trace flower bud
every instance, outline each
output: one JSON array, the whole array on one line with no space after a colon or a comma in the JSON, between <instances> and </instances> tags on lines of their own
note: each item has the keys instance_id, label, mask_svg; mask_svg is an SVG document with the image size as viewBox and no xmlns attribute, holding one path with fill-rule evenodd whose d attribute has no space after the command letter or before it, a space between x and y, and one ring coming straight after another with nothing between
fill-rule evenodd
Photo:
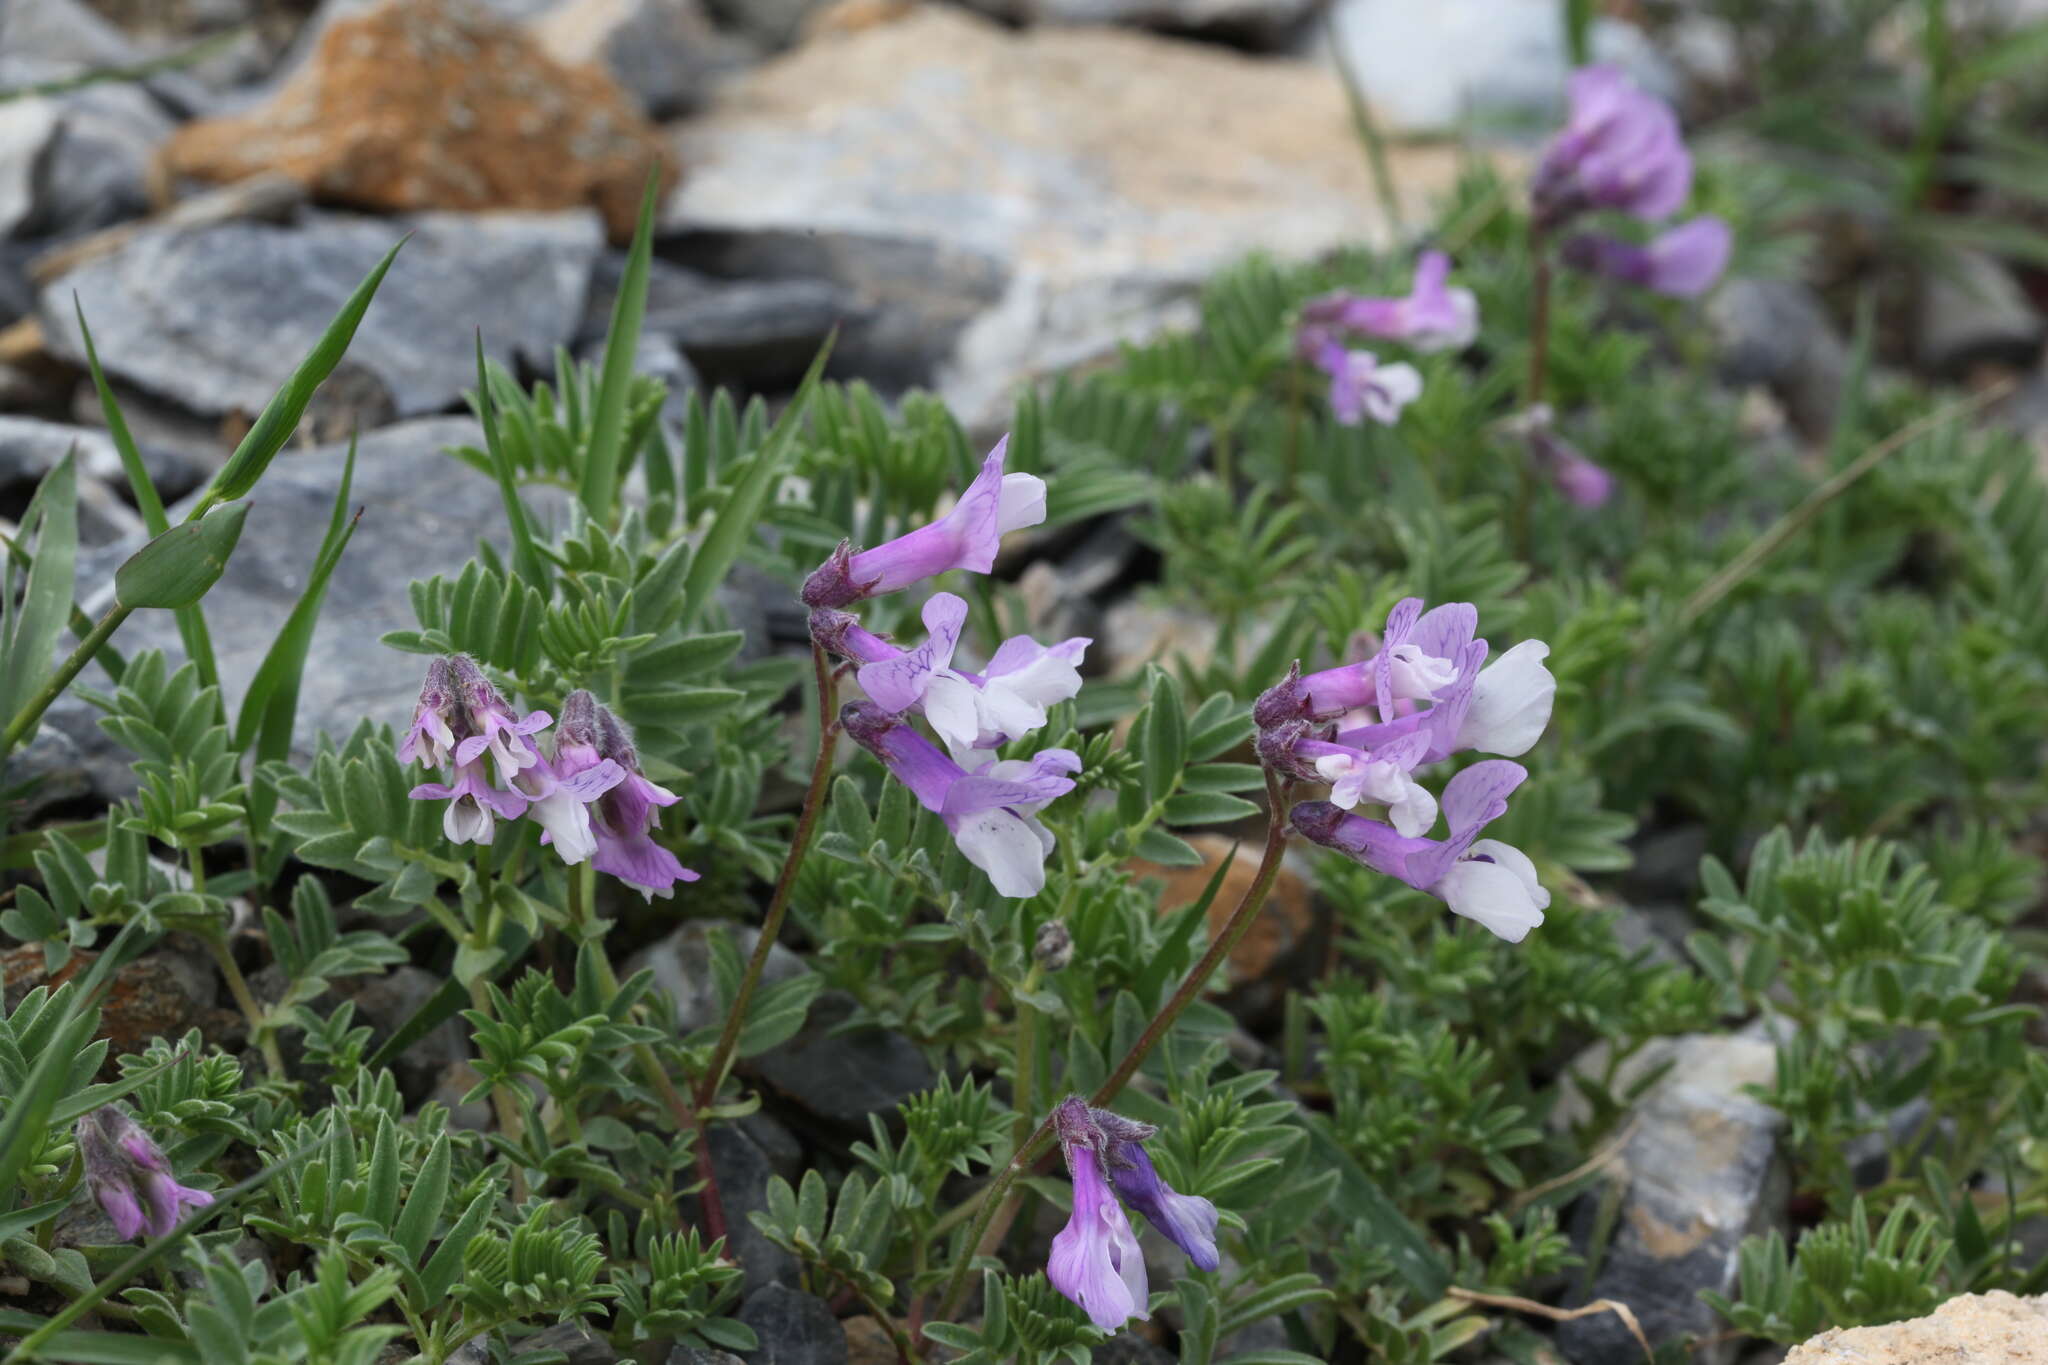
<instances>
[{"instance_id":1,"label":"flower bud","mask_svg":"<svg viewBox=\"0 0 2048 1365\"><path fill-rule=\"evenodd\" d=\"M1057 972L1066 968L1072 961L1074 949L1071 933L1063 922L1055 920L1041 925L1036 934L1033 956L1037 965L1047 972Z\"/></svg>"}]
</instances>

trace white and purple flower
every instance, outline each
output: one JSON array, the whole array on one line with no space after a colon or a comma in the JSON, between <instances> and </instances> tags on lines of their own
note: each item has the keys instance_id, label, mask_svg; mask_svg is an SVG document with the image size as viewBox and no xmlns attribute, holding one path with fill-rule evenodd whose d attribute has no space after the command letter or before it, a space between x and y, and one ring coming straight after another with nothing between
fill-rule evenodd
<instances>
[{"instance_id":1,"label":"white and purple flower","mask_svg":"<svg viewBox=\"0 0 2048 1365\"><path fill-rule=\"evenodd\" d=\"M992 570L1001 536L1007 532L1040 524L1045 518L1045 484L1037 475L1003 473L1007 435L991 450L976 478L947 514L873 549L856 552L845 542L804 582L801 599L812 609L838 609L872 596L899 590L921 580L955 569L984 573Z\"/></svg>"},{"instance_id":2,"label":"white and purple flower","mask_svg":"<svg viewBox=\"0 0 2048 1365\"><path fill-rule=\"evenodd\" d=\"M1355 427L1367 416L1380 425L1391 426L1398 423L1402 410L1422 394L1421 374L1407 363L1381 364L1372 352L1345 346L1324 328L1304 327L1299 343L1303 357L1329 377L1328 403L1339 424Z\"/></svg>"},{"instance_id":3,"label":"white and purple flower","mask_svg":"<svg viewBox=\"0 0 2048 1365\"><path fill-rule=\"evenodd\" d=\"M1304 802L1294 808L1291 819L1294 828L1305 837L1445 902L1454 913L1474 920L1508 942L1520 942L1531 929L1541 925L1551 897L1538 880L1533 862L1521 850L1503 842L1479 837L1486 825L1507 811L1507 796L1528 776L1524 767L1507 759L1489 759L1461 771L1445 787L1441 804L1450 834L1444 841L1408 836L1386 823L1347 813L1329 801Z\"/></svg>"},{"instance_id":4,"label":"white and purple flower","mask_svg":"<svg viewBox=\"0 0 2048 1365\"><path fill-rule=\"evenodd\" d=\"M856 678L874 702L894 714L921 713L962 764L986 762L997 747L1043 727L1050 707L1074 696L1082 685L1078 667L1091 640L1081 636L1047 647L1024 635L1005 640L980 674L955 669L951 664L968 612L967 602L952 593L937 593L924 605L923 618L928 634L924 644L902 651L850 621L839 630L834 647L860 662Z\"/></svg>"},{"instance_id":5,"label":"white and purple flower","mask_svg":"<svg viewBox=\"0 0 2048 1365\"><path fill-rule=\"evenodd\" d=\"M1569 81L1570 108L1566 124L1546 150L1535 174L1532 192L1538 223L1551 228L1589 209L1617 210L1651 222L1673 214L1690 194L1693 168L1674 113L1667 104L1643 91L1617 67L1596 64L1574 72Z\"/></svg>"},{"instance_id":6,"label":"white and purple flower","mask_svg":"<svg viewBox=\"0 0 2048 1365\"><path fill-rule=\"evenodd\" d=\"M1054 1238L1047 1266L1047 1277L1057 1290L1088 1313L1092 1322L1103 1331L1117 1332L1131 1320L1149 1318L1149 1293L1144 1258L1118 1196L1145 1217L1148 1224L1182 1249L1199 1270L1214 1271L1221 1265L1215 1236L1221 1218L1211 1200L1178 1193L1160 1177L1143 1145L1156 1131L1152 1127L1088 1105L1078 1096L1066 1099L1054 1110L1054 1125L1073 1186L1073 1210L1066 1227Z\"/></svg>"},{"instance_id":7,"label":"white and purple flower","mask_svg":"<svg viewBox=\"0 0 2048 1365\"><path fill-rule=\"evenodd\" d=\"M1076 786L1070 774L1080 770L1080 757L1067 749L1045 749L1027 760L989 761L969 772L915 730L874 702L851 702L841 709L841 724L848 735L879 758L925 808L939 815L967 860L987 873L998 894L1014 898L1034 897L1045 885L1044 861L1054 846L1054 836L1035 816L1035 812Z\"/></svg>"},{"instance_id":8,"label":"white and purple flower","mask_svg":"<svg viewBox=\"0 0 2048 1365\"><path fill-rule=\"evenodd\" d=\"M1709 215L1695 218L1663 232L1643 246L1603 234L1578 234L1564 240L1561 258L1574 267L1674 297L1693 298L1707 291L1722 274L1732 254L1732 233L1725 220Z\"/></svg>"}]
</instances>

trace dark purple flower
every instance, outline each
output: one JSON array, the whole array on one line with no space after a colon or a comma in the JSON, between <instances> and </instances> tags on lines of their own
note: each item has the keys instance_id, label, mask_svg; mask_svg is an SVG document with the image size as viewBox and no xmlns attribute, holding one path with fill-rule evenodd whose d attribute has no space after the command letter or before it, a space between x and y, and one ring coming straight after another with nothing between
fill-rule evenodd
<instances>
[{"instance_id":1,"label":"dark purple flower","mask_svg":"<svg viewBox=\"0 0 2048 1365\"><path fill-rule=\"evenodd\" d=\"M630 732L610 711L598 704L594 709L598 753L621 772L621 780L601 792L593 808L595 847L593 866L640 891L646 900L670 896L676 883L697 881L699 874L683 866L672 852L653 841L652 833L659 823L658 809L678 803L680 797L643 776Z\"/></svg>"},{"instance_id":2,"label":"dark purple flower","mask_svg":"<svg viewBox=\"0 0 2048 1365\"><path fill-rule=\"evenodd\" d=\"M1302 309L1302 321L1312 327L1349 331L1381 339L1403 342L1424 353L1460 349L1470 344L1478 333L1478 301L1469 289L1446 287L1451 260L1443 252L1426 250L1418 260L1411 292L1404 298L1370 297L1338 292L1313 300Z\"/></svg>"},{"instance_id":3,"label":"dark purple flower","mask_svg":"<svg viewBox=\"0 0 2048 1365\"><path fill-rule=\"evenodd\" d=\"M1589 209L1616 209L1650 222L1674 213L1689 195L1693 168L1674 113L1666 104L1639 89L1630 78L1614 66L1598 65L1580 69L1569 79L1570 112L1566 124L1546 150L1534 178L1532 193L1538 223L1553 227Z\"/></svg>"},{"instance_id":4,"label":"dark purple flower","mask_svg":"<svg viewBox=\"0 0 2048 1365\"><path fill-rule=\"evenodd\" d=\"M986 574L992 569L1002 533L1039 524L1045 517L1045 484L1036 475L1003 473L1007 436L988 454L977 477L948 513L881 546L856 553L845 543L805 582L801 599L811 608L842 608L864 598L895 591L926 578L958 568Z\"/></svg>"},{"instance_id":5,"label":"dark purple flower","mask_svg":"<svg viewBox=\"0 0 2048 1365\"><path fill-rule=\"evenodd\" d=\"M1727 265L1732 249L1732 233L1726 223L1716 216L1700 216L1660 234L1645 246L1603 235L1582 233L1564 241L1562 259L1576 268L1610 277L1674 297L1697 297L1713 285Z\"/></svg>"},{"instance_id":6,"label":"dark purple flower","mask_svg":"<svg viewBox=\"0 0 2048 1365\"><path fill-rule=\"evenodd\" d=\"M1517 943L1542 922L1550 897L1538 881L1532 860L1508 843L1479 837L1486 825L1507 811L1507 797L1528 775L1522 766L1506 759L1489 759L1461 771L1445 787L1441 807L1451 835L1444 840L1405 836L1388 824L1347 813L1330 802L1304 802L1290 815L1294 828L1305 837L1444 901L1454 913L1476 920L1499 937Z\"/></svg>"},{"instance_id":7,"label":"dark purple flower","mask_svg":"<svg viewBox=\"0 0 2048 1365\"><path fill-rule=\"evenodd\" d=\"M179 1184L162 1154L145 1132L122 1112L109 1104L86 1114L74 1128L87 1185L124 1240L145 1232L156 1238L170 1234L178 1224L181 1209L211 1206L215 1199L210 1193Z\"/></svg>"},{"instance_id":8,"label":"dark purple flower","mask_svg":"<svg viewBox=\"0 0 2048 1365\"><path fill-rule=\"evenodd\" d=\"M1045 887L1044 861L1054 846L1054 837L1033 813L1075 786L1070 774L1080 769L1079 756L1066 749L1045 749L1027 760L990 761L968 772L914 729L872 701L847 703L840 715L846 734L874 754L923 806L939 815L964 855L987 874L999 894L1019 899L1035 895Z\"/></svg>"},{"instance_id":9,"label":"dark purple flower","mask_svg":"<svg viewBox=\"0 0 2048 1365\"><path fill-rule=\"evenodd\" d=\"M1114 1142L1111 1152L1111 1171L1116 1191L1131 1208L1144 1216L1148 1224L1181 1248L1198 1270L1216 1271L1221 1263L1215 1238L1220 1216L1213 1202L1203 1197L1179 1194L1159 1176L1141 1141Z\"/></svg>"},{"instance_id":10,"label":"dark purple flower","mask_svg":"<svg viewBox=\"0 0 2048 1365\"><path fill-rule=\"evenodd\" d=\"M578 689L565 699L562 724L555 734L555 755L552 762L544 759L522 770L514 785L529 798L528 816L543 827L542 844L551 846L566 864L574 865L589 859L598 851L599 843L593 830L590 806L628 778L620 764L598 752L598 707L591 693Z\"/></svg>"}]
</instances>

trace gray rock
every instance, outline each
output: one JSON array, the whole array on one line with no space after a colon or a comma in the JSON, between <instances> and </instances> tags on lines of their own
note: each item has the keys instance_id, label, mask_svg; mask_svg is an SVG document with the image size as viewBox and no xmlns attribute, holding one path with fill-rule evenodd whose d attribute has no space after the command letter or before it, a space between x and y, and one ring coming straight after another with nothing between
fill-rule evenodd
<instances>
[{"instance_id":1,"label":"gray rock","mask_svg":"<svg viewBox=\"0 0 2048 1365\"><path fill-rule=\"evenodd\" d=\"M532 21L532 30L549 54L566 63L597 63L605 67L621 87L636 97L651 118L664 119L688 112L701 104L715 75L743 64L750 53L746 45L717 30L696 0L564 0Z\"/></svg>"},{"instance_id":2,"label":"gray rock","mask_svg":"<svg viewBox=\"0 0 2048 1365\"><path fill-rule=\"evenodd\" d=\"M1916 345L1917 358L1923 367L1943 377L1960 378L1981 362L2028 367L2040 359L2045 326L2020 283L2002 262L1985 252L1956 248L1928 260L1921 276Z\"/></svg>"},{"instance_id":3,"label":"gray rock","mask_svg":"<svg viewBox=\"0 0 2048 1365\"><path fill-rule=\"evenodd\" d=\"M844 336L834 360L884 388L933 381L974 429L1006 419L1017 382L1112 353L1117 345L1193 319L1193 297L1216 269L1257 249L1295 261L1392 232L1373 194L1340 82L1308 61L1254 61L1223 49L1119 29L1047 27L1016 32L948 6L923 5L888 23L822 36L744 75L678 131L677 152L690 171L669 203L665 255L725 277L826 278L847 287L872 316ZM1419 204L1454 179L1456 166L1443 149L1394 148L1393 180ZM1203 91L1199 115L1188 116L1187 91Z\"/></svg>"},{"instance_id":4,"label":"gray rock","mask_svg":"<svg viewBox=\"0 0 2048 1365\"><path fill-rule=\"evenodd\" d=\"M844 324L831 359L834 373L855 374L884 389L897 390L928 384L953 357L969 325L1002 301L1009 276L1004 264L988 253L916 239L857 232L776 229L741 233L690 231L673 240L672 251L691 265L728 279L722 296L708 295L650 318L650 325L671 331L706 369L752 382L801 374L832 325ZM761 372L762 352L777 362L775 374Z\"/></svg>"},{"instance_id":5,"label":"gray rock","mask_svg":"<svg viewBox=\"0 0 2048 1365\"><path fill-rule=\"evenodd\" d=\"M411 964L402 964L380 976L345 978L335 983L335 994L355 1004L357 1021L371 1027L373 1052L423 1008L443 984L442 978ZM467 1058L467 1029L460 1019L451 1016L394 1059L394 1070L403 1090L412 1097L431 1093L449 1067Z\"/></svg>"},{"instance_id":6,"label":"gray rock","mask_svg":"<svg viewBox=\"0 0 2048 1365\"><path fill-rule=\"evenodd\" d=\"M793 381L802 374L833 327L861 322L864 313L848 288L829 280L804 278L720 279L657 258L653 266L643 333L670 339L717 382L758 390ZM580 335L589 343L605 335L623 268L624 253L613 252L600 259L595 271Z\"/></svg>"},{"instance_id":7,"label":"gray rock","mask_svg":"<svg viewBox=\"0 0 2048 1365\"><path fill-rule=\"evenodd\" d=\"M509 1357L513 1361L544 1352L558 1352L567 1356L567 1365L613 1365L622 1358L620 1353L584 1323L568 1322L555 1325L518 1342Z\"/></svg>"},{"instance_id":8,"label":"gray rock","mask_svg":"<svg viewBox=\"0 0 2048 1365\"><path fill-rule=\"evenodd\" d=\"M104 227L145 213L150 206L149 184L150 164L156 148L174 130L174 122L144 88L132 85L108 83L87 86L60 96L58 129L40 164L35 209L17 230L24 236L57 237Z\"/></svg>"},{"instance_id":9,"label":"gray rock","mask_svg":"<svg viewBox=\"0 0 2048 1365\"><path fill-rule=\"evenodd\" d=\"M1665 1064L1670 1070L1632 1107L1630 1135L1604 1174L1619 1205L1612 1235L1587 1298L1613 1298L1632 1305L1653 1345L1686 1336L1712 1339L1719 1320L1698 1295L1705 1289L1731 1295L1736 1289L1736 1251L1744 1237L1783 1224L1788 1183L1777 1150L1783 1116L1745 1092L1748 1086L1768 1086L1775 1078L1775 1050L1763 1038L1697 1034L1658 1040L1622 1065L1622 1080ZM1641 1360L1641 1349L1613 1315L1598 1315L1559 1324L1556 1345L1576 1365L1618 1365ZM1604 1197L1589 1194L1580 1204L1573 1228L1583 1250ZM1721 1342L1695 1357L1711 1365L1725 1365L1732 1357L1733 1343Z\"/></svg>"},{"instance_id":10,"label":"gray rock","mask_svg":"<svg viewBox=\"0 0 2048 1365\"><path fill-rule=\"evenodd\" d=\"M0 240L0 328L32 312L35 305L35 292L28 273L28 263L32 249L19 244ZM0 411L11 407L5 386L0 384ZM11 370L12 366L0 366L0 369Z\"/></svg>"},{"instance_id":11,"label":"gray rock","mask_svg":"<svg viewBox=\"0 0 2048 1365\"><path fill-rule=\"evenodd\" d=\"M1562 114L1570 63L1558 7L1550 0L1436 0L1419 6L1406 0L1337 0L1330 16L1338 60L1357 82L1388 132L1439 132L1468 124L1545 127ZM1623 20L1602 16L1592 30L1592 60L1620 65L1646 89L1668 100L1677 94L1677 79L1640 29Z\"/></svg>"},{"instance_id":12,"label":"gray rock","mask_svg":"<svg viewBox=\"0 0 2048 1365\"><path fill-rule=\"evenodd\" d=\"M1076 544L1052 554L1034 556L1017 580L1032 625L1046 638L1062 639L1080 636L1101 638L1104 608L1113 588L1121 583L1135 564L1141 547L1122 518L1110 518L1093 528Z\"/></svg>"},{"instance_id":13,"label":"gray rock","mask_svg":"<svg viewBox=\"0 0 2048 1365\"><path fill-rule=\"evenodd\" d=\"M480 328L486 351L504 361L520 355L542 362L573 336L603 231L593 214L425 214L399 221L320 214L293 228L237 221L189 233L145 231L112 256L92 260L51 282L42 295L41 316L51 349L72 361L84 358L70 301L75 290L94 331L102 362L110 374L201 414L257 413L319 337L353 289L409 226L415 233L395 263L349 349L349 361L382 382L397 416L411 416L448 408L474 383L473 339Z\"/></svg>"},{"instance_id":14,"label":"gray rock","mask_svg":"<svg viewBox=\"0 0 2048 1365\"><path fill-rule=\"evenodd\" d=\"M351 501L365 510L355 536L332 578L303 681L295 739L297 753L309 754L322 728L344 735L362 717L397 726L407 721L418 690L422 662L376 646L380 634L415 624L407 589L409 579L459 571L480 538L507 545L498 493L492 481L441 452L446 446L480 443L480 432L469 418L439 418L403 423L363 436ZM344 446L326 446L310 453L281 455L259 484L242 538L221 580L205 600L230 714L302 589L314 550L325 531L345 454ZM115 640L127 652L154 645L182 657L172 614L147 610L130 619ZM81 583L103 583L132 546L120 546L81 560ZM557 498L529 493L529 503L544 520L561 504Z\"/></svg>"},{"instance_id":15,"label":"gray rock","mask_svg":"<svg viewBox=\"0 0 2048 1365\"><path fill-rule=\"evenodd\" d=\"M744 1290L749 1293L775 1283L793 1288L799 1284L800 1266L794 1254L775 1244L751 1222L750 1213L766 1211L768 1182L776 1173L768 1155L740 1128L722 1123L709 1131L709 1147L726 1225L726 1255L745 1271ZM688 1201L689 1216L701 1223L701 1205L694 1197Z\"/></svg>"},{"instance_id":16,"label":"gray rock","mask_svg":"<svg viewBox=\"0 0 2048 1365\"><path fill-rule=\"evenodd\" d=\"M1304 21L1323 8L1324 0L968 0L975 9L1015 22L1087 25L1126 25L1186 33L1211 33L1261 44L1273 44L1298 30Z\"/></svg>"},{"instance_id":17,"label":"gray rock","mask_svg":"<svg viewBox=\"0 0 2048 1365\"><path fill-rule=\"evenodd\" d=\"M1764 385L1782 403L1795 428L1809 440L1821 439L1831 429L1848 367L1848 348L1812 289L1794 280L1737 277L1725 279L1706 301L1707 316L1718 340L1720 375L1731 385Z\"/></svg>"},{"instance_id":18,"label":"gray rock","mask_svg":"<svg viewBox=\"0 0 2048 1365\"><path fill-rule=\"evenodd\" d=\"M834 1314L823 1300L782 1285L769 1285L749 1295L736 1318L754 1330L760 1344L743 1358L752 1365L847 1365L849 1354L844 1332Z\"/></svg>"},{"instance_id":19,"label":"gray rock","mask_svg":"<svg viewBox=\"0 0 2048 1365\"><path fill-rule=\"evenodd\" d=\"M721 1350L679 1345L674 1347L667 1358L666 1365L748 1365L739 1357Z\"/></svg>"},{"instance_id":20,"label":"gray rock","mask_svg":"<svg viewBox=\"0 0 2048 1365\"><path fill-rule=\"evenodd\" d=\"M0 8L0 52L13 60L27 59L65 63L80 69L126 65L138 59L140 50L114 25L77 0L10 0Z\"/></svg>"},{"instance_id":21,"label":"gray rock","mask_svg":"<svg viewBox=\"0 0 2048 1365\"><path fill-rule=\"evenodd\" d=\"M44 97L23 97L0 103L0 239L10 236L35 216L49 150L57 136L61 122L57 102Z\"/></svg>"},{"instance_id":22,"label":"gray rock","mask_svg":"<svg viewBox=\"0 0 2048 1365\"><path fill-rule=\"evenodd\" d=\"M70 451L76 450L80 472L101 483L126 487L126 473L112 439L105 431L24 417L0 414L0 496L8 496L41 480ZM137 441L144 466L160 497L169 503L191 491L207 474L205 467L179 452Z\"/></svg>"},{"instance_id":23,"label":"gray rock","mask_svg":"<svg viewBox=\"0 0 2048 1365\"><path fill-rule=\"evenodd\" d=\"M693 920L628 960L628 973L651 968L657 988L668 994L675 1004L680 1029L684 1034L723 1022L711 968L709 937L715 933L728 934L742 961L750 956L759 938L759 929L753 926ZM764 986L785 980L809 970L798 956L778 943L771 947L762 978Z\"/></svg>"},{"instance_id":24,"label":"gray rock","mask_svg":"<svg viewBox=\"0 0 2048 1365\"><path fill-rule=\"evenodd\" d=\"M64 803L89 800L98 805L132 796L137 788L132 756L109 738L97 723L103 713L69 692L45 711L35 736L0 765L0 785L34 784L27 794L26 816L34 817ZM68 650L76 641L67 633L58 648Z\"/></svg>"},{"instance_id":25,"label":"gray rock","mask_svg":"<svg viewBox=\"0 0 2048 1365\"><path fill-rule=\"evenodd\" d=\"M937 1076L922 1051L903 1035L872 1027L839 1032L839 1027L855 1012L855 1001L837 993L825 993L814 1004L804 1029L785 1043L751 1060L752 1069L773 1089L818 1118L866 1131L869 1114L891 1116L900 1100L936 1085Z\"/></svg>"},{"instance_id":26,"label":"gray rock","mask_svg":"<svg viewBox=\"0 0 2048 1365\"><path fill-rule=\"evenodd\" d=\"M824 7L828 0L707 0L709 9L719 20L760 45L772 48L785 46L797 39L811 13Z\"/></svg>"}]
</instances>

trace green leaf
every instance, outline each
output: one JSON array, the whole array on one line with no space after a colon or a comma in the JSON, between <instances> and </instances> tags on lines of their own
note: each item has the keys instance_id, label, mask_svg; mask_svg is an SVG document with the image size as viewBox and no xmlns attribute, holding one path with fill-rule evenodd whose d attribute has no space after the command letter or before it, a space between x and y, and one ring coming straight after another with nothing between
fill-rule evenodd
<instances>
[{"instance_id":1,"label":"green leaf","mask_svg":"<svg viewBox=\"0 0 2048 1365\"><path fill-rule=\"evenodd\" d=\"M230 503L202 519L172 527L140 549L115 571L116 600L126 608L181 608L197 603L221 576L241 534L250 506L247 502Z\"/></svg>"},{"instance_id":2,"label":"green leaf","mask_svg":"<svg viewBox=\"0 0 2048 1365\"><path fill-rule=\"evenodd\" d=\"M446 1201L449 1184L452 1154L448 1136L444 1132L434 1143L414 1180L412 1190L393 1230L393 1238L416 1264L423 1254Z\"/></svg>"},{"instance_id":3,"label":"green leaf","mask_svg":"<svg viewBox=\"0 0 2048 1365\"><path fill-rule=\"evenodd\" d=\"M1163 808L1163 819L1169 824L1177 826L1225 824L1257 815L1261 808L1249 800L1219 792L1182 792L1166 799Z\"/></svg>"},{"instance_id":4,"label":"green leaf","mask_svg":"<svg viewBox=\"0 0 2048 1365\"><path fill-rule=\"evenodd\" d=\"M239 499L251 491L297 426L312 395L340 361L387 272L405 241L401 238L356 289L308 355L266 407L194 510L195 520L216 504Z\"/></svg>"},{"instance_id":5,"label":"green leaf","mask_svg":"<svg viewBox=\"0 0 2048 1365\"><path fill-rule=\"evenodd\" d=\"M13 719L37 692L53 665L55 650L67 620L74 589L77 539L75 459L69 452L41 482L19 524L24 540L32 524L37 529L37 548L18 613L9 612L13 627L0 641L5 647L4 668L0 668L0 721Z\"/></svg>"},{"instance_id":6,"label":"green leaf","mask_svg":"<svg viewBox=\"0 0 2048 1365\"><path fill-rule=\"evenodd\" d=\"M181 1342L130 1333L66 1330L53 1334L38 1351L38 1359L88 1365L200 1365L201 1356L193 1346ZM24 1312L0 1309L0 1333L24 1336L46 1325L46 1319Z\"/></svg>"},{"instance_id":7,"label":"green leaf","mask_svg":"<svg viewBox=\"0 0 2048 1365\"><path fill-rule=\"evenodd\" d=\"M73 1201L67 1196L0 1215L0 1241L24 1234L45 1219L63 1211Z\"/></svg>"},{"instance_id":8,"label":"green leaf","mask_svg":"<svg viewBox=\"0 0 2048 1365\"><path fill-rule=\"evenodd\" d=\"M1450 1282L1450 1271L1419 1229L1401 1213L1330 1132L1328 1118L1303 1109L1293 1116L1293 1122L1308 1132L1311 1164L1338 1172L1336 1212L1343 1221L1365 1223L1373 1242L1385 1253L1399 1278L1423 1300L1439 1299Z\"/></svg>"},{"instance_id":9,"label":"green leaf","mask_svg":"<svg viewBox=\"0 0 2048 1365\"><path fill-rule=\"evenodd\" d=\"M421 1296L419 1306L438 1305L460 1277L464 1250L483 1228L496 1197L496 1191L488 1189L478 1194L445 1238L420 1275Z\"/></svg>"},{"instance_id":10,"label":"green leaf","mask_svg":"<svg viewBox=\"0 0 2048 1365\"><path fill-rule=\"evenodd\" d=\"M1187 842L1155 826L1144 831L1137 839L1134 850L1135 856L1164 867L1196 867L1203 863L1202 855Z\"/></svg>"},{"instance_id":11,"label":"green leaf","mask_svg":"<svg viewBox=\"0 0 2048 1365\"><path fill-rule=\"evenodd\" d=\"M612 524L619 480L626 463L623 450L628 398L635 367L651 271L652 239L661 178L658 168L649 172L638 220L610 320L578 496L588 516L601 527Z\"/></svg>"},{"instance_id":12,"label":"green leaf","mask_svg":"<svg viewBox=\"0 0 2048 1365\"><path fill-rule=\"evenodd\" d=\"M536 546L524 506L519 497L514 466L501 438L479 331L476 337L476 359L478 376L476 396L478 416L483 430L490 469L498 485L512 542L515 567L523 580L541 590L546 590L550 584L547 562Z\"/></svg>"}]
</instances>

